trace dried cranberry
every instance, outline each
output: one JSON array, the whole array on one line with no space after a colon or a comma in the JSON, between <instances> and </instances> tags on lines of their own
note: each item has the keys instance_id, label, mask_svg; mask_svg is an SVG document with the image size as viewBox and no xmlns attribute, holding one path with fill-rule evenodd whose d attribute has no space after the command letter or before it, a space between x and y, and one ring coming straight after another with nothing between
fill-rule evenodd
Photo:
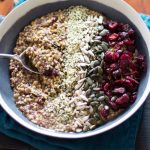
<instances>
[{"instance_id":1,"label":"dried cranberry","mask_svg":"<svg viewBox=\"0 0 150 150\"><path fill-rule=\"evenodd\" d=\"M120 79L122 80L117 80L113 83L117 86L122 86L124 82L124 79Z\"/></svg>"},{"instance_id":2,"label":"dried cranberry","mask_svg":"<svg viewBox=\"0 0 150 150\"><path fill-rule=\"evenodd\" d=\"M100 111L100 116L103 117L101 118L105 120L105 118L106 120L109 114L109 110L107 108L107 110L104 108L103 107Z\"/></svg>"},{"instance_id":3,"label":"dried cranberry","mask_svg":"<svg viewBox=\"0 0 150 150\"><path fill-rule=\"evenodd\" d=\"M113 57L113 59L115 62L118 61L119 57L119 54L116 52L114 52Z\"/></svg>"},{"instance_id":4,"label":"dried cranberry","mask_svg":"<svg viewBox=\"0 0 150 150\"><path fill-rule=\"evenodd\" d=\"M126 76L126 79L130 81L131 81L132 84L137 84L138 86L139 82L138 81L129 76Z\"/></svg>"},{"instance_id":5,"label":"dried cranberry","mask_svg":"<svg viewBox=\"0 0 150 150\"><path fill-rule=\"evenodd\" d=\"M140 63L144 62L144 55L140 55L142 54L138 55L138 57L136 59L138 64L142 64Z\"/></svg>"},{"instance_id":6,"label":"dried cranberry","mask_svg":"<svg viewBox=\"0 0 150 150\"><path fill-rule=\"evenodd\" d=\"M129 35L132 39L135 35L135 32L131 27L128 32Z\"/></svg>"},{"instance_id":7,"label":"dried cranberry","mask_svg":"<svg viewBox=\"0 0 150 150\"><path fill-rule=\"evenodd\" d=\"M111 109L116 110L118 110L118 108L115 102L109 101L108 100L108 105L109 105Z\"/></svg>"},{"instance_id":8,"label":"dried cranberry","mask_svg":"<svg viewBox=\"0 0 150 150\"><path fill-rule=\"evenodd\" d=\"M107 90L106 95L110 98L113 96L111 92L109 91L108 92Z\"/></svg>"},{"instance_id":9,"label":"dried cranberry","mask_svg":"<svg viewBox=\"0 0 150 150\"><path fill-rule=\"evenodd\" d=\"M118 79L121 78L121 70L119 69L114 71L113 70L112 74L114 78L114 79Z\"/></svg>"},{"instance_id":10,"label":"dried cranberry","mask_svg":"<svg viewBox=\"0 0 150 150\"><path fill-rule=\"evenodd\" d=\"M123 82L123 85L130 91L131 91L135 88L130 80L125 79Z\"/></svg>"},{"instance_id":11,"label":"dried cranberry","mask_svg":"<svg viewBox=\"0 0 150 150\"><path fill-rule=\"evenodd\" d=\"M131 60L131 56L130 58L129 54L122 54L120 58L120 68L124 71L130 68L127 67L129 67Z\"/></svg>"},{"instance_id":12,"label":"dried cranberry","mask_svg":"<svg viewBox=\"0 0 150 150\"><path fill-rule=\"evenodd\" d=\"M109 51L108 50L105 54L104 58L106 62L112 62L113 60L113 52Z\"/></svg>"},{"instance_id":13,"label":"dried cranberry","mask_svg":"<svg viewBox=\"0 0 150 150\"><path fill-rule=\"evenodd\" d=\"M124 39L124 44L126 45L130 45L128 46L133 45L134 45L134 43L135 41L130 39L126 39L125 41Z\"/></svg>"},{"instance_id":14,"label":"dried cranberry","mask_svg":"<svg viewBox=\"0 0 150 150\"><path fill-rule=\"evenodd\" d=\"M108 39L110 41L116 41L118 39L119 35L115 33L114 33L110 35L109 34Z\"/></svg>"},{"instance_id":15,"label":"dried cranberry","mask_svg":"<svg viewBox=\"0 0 150 150\"><path fill-rule=\"evenodd\" d=\"M129 24L125 24L123 25L122 26L122 30L126 32L128 32L130 28Z\"/></svg>"},{"instance_id":16,"label":"dried cranberry","mask_svg":"<svg viewBox=\"0 0 150 150\"><path fill-rule=\"evenodd\" d=\"M120 88L115 88L113 91L114 94L122 94L126 92L124 91L126 91L124 87L118 87Z\"/></svg>"},{"instance_id":17,"label":"dried cranberry","mask_svg":"<svg viewBox=\"0 0 150 150\"><path fill-rule=\"evenodd\" d=\"M129 98L128 94L123 94L121 97L117 98L115 102L117 105L118 106L121 108L125 108L128 107L130 98Z\"/></svg>"},{"instance_id":18,"label":"dried cranberry","mask_svg":"<svg viewBox=\"0 0 150 150\"><path fill-rule=\"evenodd\" d=\"M108 27L111 31L113 31L117 29L118 23L114 21L110 21L112 22L109 22Z\"/></svg>"},{"instance_id":19,"label":"dried cranberry","mask_svg":"<svg viewBox=\"0 0 150 150\"><path fill-rule=\"evenodd\" d=\"M135 52L135 46L131 45L128 45L127 47L127 51L129 51L133 53Z\"/></svg>"},{"instance_id":20,"label":"dried cranberry","mask_svg":"<svg viewBox=\"0 0 150 150\"><path fill-rule=\"evenodd\" d=\"M130 100L131 101L129 102L134 103L137 97L137 93L135 92L131 95Z\"/></svg>"},{"instance_id":21,"label":"dried cranberry","mask_svg":"<svg viewBox=\"0 0 150 150\"><path fill-rule=\"evenodd\" d=\"M114 63L110 65L111 72L112 71L113 71L117 69L118 69L118 64L116 63Z\"/></svg>"},{"instance_id":22,"label":"dried cranberry","mask_svg":"<svg viewBox=\"0 0 150 150\"><path fill-rule=\"evenodd\" d=\"M119 44L117 45L124 46L124 41L121 41L117 43Z\"/></svg>"},{"instance_id":23,"label":"dried cranberry","mask_svg":"<svg viewBox=\"0 0 150 150\"><path fill-rule=\"evenodd\" d=\"M127 36L129 36L127 32L121 32L120 34L119 32L119 37L123 40L124 39L129 37Z\"/></svg>"},{"instance_id":24,"label":"dried cranberry","mask_svg":"<svg viewBox=\"0 0 150 150\"><path fill-rule=\"evenodd\" d=\"M109 84L108 82L104 84L103 89L105 92L109 90L108 89L110 86L110 82Z\"/></svg>"},{"instance_id":25,"label":"dried cranberry","mask_svg":"<svg viewBox=\"0 0 150 150\"><path fill-rule=\"evenodd\" d=\"M132 71L136 71L137 70L137 66L132 62L130 64L130 69L131 67Z\"/></svg>"}]
</instances>

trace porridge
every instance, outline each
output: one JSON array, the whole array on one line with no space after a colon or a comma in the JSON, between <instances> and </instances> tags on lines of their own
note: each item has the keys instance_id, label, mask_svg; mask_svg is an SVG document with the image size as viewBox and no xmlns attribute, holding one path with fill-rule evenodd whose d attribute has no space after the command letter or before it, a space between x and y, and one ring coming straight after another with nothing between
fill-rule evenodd
<instances>
[{"instance_id":1,"label":"porridge","mask_svg":"<svg viewBox=\"0 0 150 150\"><path fill-rule=\"evenodd\" d=\"M42 75L33 74L23 69L21 65L17 61L13 60L10 61L11 85L13 89L15 102L19 110L32 122L42 127L58 131L67 132L78 132L87 131L95 128L114 118L132 104L136 99L138 86L141 78L141 73L145 71L146 68L143 55L139 53L135 46L135 31L127 24L125 24L111 20L99 13L82 6L72 6L67 9L56 11L36 19L26 26L22 32L20 32L13 52L18 55L27 49L26 55L34 66L35 66Z\"/></svg>"}]
</instances>

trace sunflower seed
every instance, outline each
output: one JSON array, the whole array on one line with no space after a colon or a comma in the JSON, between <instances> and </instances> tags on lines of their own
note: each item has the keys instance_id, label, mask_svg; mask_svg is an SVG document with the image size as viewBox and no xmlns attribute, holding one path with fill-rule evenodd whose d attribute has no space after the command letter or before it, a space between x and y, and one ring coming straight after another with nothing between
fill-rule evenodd
<instances>
[{"instance_id":1,"label":"sunflower seed","mask_svg":"<svg viewBox=\"0 0 150 150\"><path fill-rule=\"evenodd\" d=\"M79 96L85 101L88 101L88 98L86 96L82 95Z\"/></svg>"},{"instance_id":2,"label":"sunflower seed","mask_svg":"<svg viewBox=\"0 0 150 150\"><path fill-rule=\"evenodd\" d=\"M101 89L99 88L93 88L94 91L99 91Z\"/></svg>"},{"instance_id":3,"label":"sunflower seed","mask_svg":"<svg viewBox=\"0 0 150 150\"><path fill-rule=\"evenodd\" d=\"M92 50L89 50L88 53L90 56L95 57L94 52L93 54Z\"/></svg>"},{"instance_id":4,"label":"sunflower seed","mask_svg":"<svg viewBox=\"0 0 150 150\"><path fill-rule=\"evenodd\" d=\"M88 52L85 48L81 48L82 53L87 54L88 54Z\"/></svg>"},{"instance_id":5,"label":"sunflower seed","mask_svg":"<svg viewBox=\"0 0 150 150\"><path fill-rule=\"evenodd\" d=\"M78 83L82 83L87 79L85 78L84 78L80 80L79 79Z\"/></svg>"},{"instance_id":6,"label":"sunflower seed","mask_svg":"<svg viewBox=\"0 0 150 150\"><path fill-rule=\"evenodd\" d=\"M105 29L100 32L100 36L104 36L108 33L110 32L106 29Z\"/></svg>"},{"instance_id":7,"label":"sunflower seed","mask_svg":"<svg viewBox=\"0 0 150 150\"><path fill-rule=\"evenodd\" d=\"M91 63L90 62L89 58L85 55L84 54L84 59L87 63Z\"/></svg>"}]
</instances>

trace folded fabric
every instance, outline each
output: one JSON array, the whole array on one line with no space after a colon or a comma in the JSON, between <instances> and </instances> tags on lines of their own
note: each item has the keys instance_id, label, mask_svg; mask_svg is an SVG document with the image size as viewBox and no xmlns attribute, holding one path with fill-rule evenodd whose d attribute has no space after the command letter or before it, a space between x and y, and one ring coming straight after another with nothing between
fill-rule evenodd
<instances>
[{"instance_id":1,"label":"folded fabric","mask_svg":"<svg viewBox=\"0 0 150 150\"><path fill-rule=\"evenodd\" d=\"M72 140L64 139L60 139L44 136L31 131L23 127L6 114L2 108L0 108L0 119L1 117L0 126L0 132L11 137L25 142L40 150L134 150L135 146L135 142L137 133L141 118L142 114L142 108L135 113L131 118L117 127L105 133L95 136L84 139L76 139ZM141 16L147 25L150 30L150 16L142 14ZM0 19L4 19L2 18L0 17ZM23 2L24 0L20 1ZM20 4L19 2L17 5Z\"/></svg>"}]
</instances>

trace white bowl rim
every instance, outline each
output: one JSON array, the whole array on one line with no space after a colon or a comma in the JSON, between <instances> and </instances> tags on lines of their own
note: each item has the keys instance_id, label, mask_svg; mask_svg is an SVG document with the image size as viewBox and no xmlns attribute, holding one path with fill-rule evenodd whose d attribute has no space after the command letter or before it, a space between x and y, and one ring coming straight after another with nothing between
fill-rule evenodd
<instances>
[{"instance_id":1,"label":"white bowl rim","mask_svg":"<svg viewBox=\"0 0 150 150\"><path fill-rule=\"evenodd\" d=\"M114 123L102 129L98 130L94 130L92 131L79 134L75 134L58 132L52 132L49 130L43 128L39 128L31 125L14 113L11 108L7 105L0 94L0 104L9 115L20 124L25 127L35 132L39 133L43 135L52 136L50 137L65 138L72 139L89 137L92 136L105 132L121 124L122 123L134 114L142 105L145 101L149 93L150 89L148 86L149 84L150 86L150 75L148 78L148 83L142 96L140 101L126 114L119 120L118 120ZM149 53L149 59L150 57L150 43L150 35L148 30L141 18L139 16L137 12L128 4L123 0L113 0L112 6L113 5L115 8L114 4L117 3L118 3L119 6L123 5L124 9L125 9L131 13L134 17L132 21L137 20L139 24L139 26L142 26L142 31L141 35L146 35L146 37L143 37L147 45ZM13 16L17 16L17 13L21 12L22 9L24 9L28 10L28 6L33 6L35 5L35 1L33 0L28 0L22 4L9 13L8 15L1 24L0 27L0 29L3 27L8 26L9 19L13 18ZM50 0L52 1L46 0L42 0L44 1L38 1L38 3L43 4L44 4L52 2L63 1L65 0ZM103 1L105 0L96 0L94 1L100 2L105 5L108 6L108 1L110 0ZM1 40L3 35L5 34L5 29L3 28L4 30L0 30L0 36L0 40ZM120 11L119 8L116 10Z\"/></svg>"}]
</instances>

